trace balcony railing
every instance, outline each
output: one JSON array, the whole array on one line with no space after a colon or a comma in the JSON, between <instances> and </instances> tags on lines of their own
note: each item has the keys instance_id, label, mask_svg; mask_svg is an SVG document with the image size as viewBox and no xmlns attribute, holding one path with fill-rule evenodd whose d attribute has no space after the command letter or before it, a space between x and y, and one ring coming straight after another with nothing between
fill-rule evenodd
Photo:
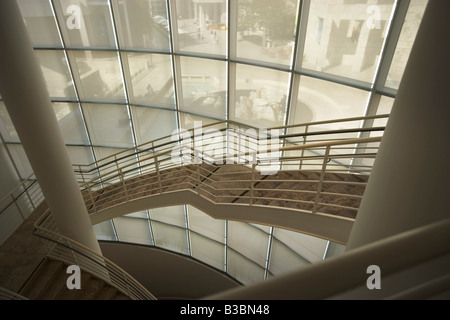
<instances>
[{"instance_id":1,"label":"balcony railing","mask_svg":"<svg viewBox=\"0 0 450 320\"><path fill-rule=\"evenodd\" d=\"M76 165L75 169L90 213L95 213L109 206L153 195L179 190L192 190L214 202L254 205L265 205L281 200L284 207L316 213L334 214L354 218L382 138L381 136L367 137L370 133L359 128L323 130L323 126L331 124L345 127L347 123L355 123L386 117L385 116L359 118L267 129L262 131L231 121L220 122L174 134L119 153L88 165ZM353 187L352 192L340 191L344 185ZM376 133L385 127L371 127Z\"/></svg>"},{"instance_id":2,"label":"balcony railing","mask_svg":"<svg viewBox=\"0 0 450 320\"><path fill-rule=\"evenodd\" d=\"M70 265L77 265L82 270L104 281L132 299L133 300L156 300L156 297L153 295L143 286L129 274L111 261L92 250L60 234L50 211L48 209L38 220L35 224L34 234L42 239L45 246L48 252L48 257L58 260Z\"/></svg>"}]
</instances>

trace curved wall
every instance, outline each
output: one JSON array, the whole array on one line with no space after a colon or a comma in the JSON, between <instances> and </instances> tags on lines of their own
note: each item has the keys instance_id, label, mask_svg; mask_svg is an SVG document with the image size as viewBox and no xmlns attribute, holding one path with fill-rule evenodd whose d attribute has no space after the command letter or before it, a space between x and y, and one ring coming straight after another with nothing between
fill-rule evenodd
<instances>
[{"instance_id":1,"label":"curved wall","mask_svg":"<svg viewBox=\"0 0 450 320\"><path fill-rule=\"evenodd\" d=\"M235 280L228 275L212 268L194 259L158 248L154 247L123 243L114 243L101 241L100 245L103 255L120 266L135 278L159 299L198 299L209 295L240 286L240 283Z\"/></svg>"}]
</instances>

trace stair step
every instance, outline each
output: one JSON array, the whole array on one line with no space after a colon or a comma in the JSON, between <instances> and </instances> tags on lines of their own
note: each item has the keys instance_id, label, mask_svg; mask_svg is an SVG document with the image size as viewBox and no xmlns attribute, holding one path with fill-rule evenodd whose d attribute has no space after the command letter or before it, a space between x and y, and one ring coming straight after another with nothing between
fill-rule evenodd
<instances>
[{"instance_id":1,"label":"stair step","mask_svg":"<svg viewBox=\"0 0 450 320\"><path fill-rule=\"evenodd\" d=\"M130 300L130 298L129 297L125 295L120 292L117 292L115 296L114 296L112 300Z\"/></svg>"},{"instance_id":2,"label":"stair step","mask_svg":"<svg viewBox=\"0 0 450 320\"><path fill-rule=\"evenodd\" d=\"M96 299L99 300L113 300L118 293L119 293L118 290L113 287L106 285L100 290L100 291Z\"/></svg>"},{"instance_id":3,"label":"stair step","mask_svg":"<svg viewBox=\"0 0 450 320\"><path fill-rule=\"evenodd\" d=\"M66 273L67 265L62 262L46 258L39 267L22 290L20 294L32 300L130 300L130 298L120 292L115 288L109 285L104 281L93 276L86 272L82 271L80 276L81 284L81 289L68 289L66 284L67 280L70 275Z\"/></svg>"},{"instance_id":4,"label":"stair step","mask_svg":"<svg viewBox=\"0 0 450 320\"><path fill-rule=\"evenodd\" d=\"M89 283L91 280L91 275L84 272L81 272L80 280L81 282L81 289L68 289L67 286L62 290L58 298L60 300L76 300L82 296L88 294L87 291L89 287Z\"/></svg>"},{"instance_id":5,"label":"stair step","mask_svg":"<svg viewBox=\"0 0 450 320\"><path fill-rule=\"evenodd\" d=\"M356 211L345 207L358 207L360 200L352 195L361 197L364 193L368 175L364 175L339 172L324 172L323 183L318 184L323 172L319 170L281 170L272 175L265 175L258 171L252 172L251 167L244 165L222 165L216 166L203 164L199 165L189 165L161 170L161 182L158 181L156 173L151 173L131 178L107 187L102 195L96 202L96 210L102 210L125 201L123 183L128 187L128 200L153 195L159 193L161 183L162 192L176 191L188 189L195 192L199 190L201 196L214 202L223 204L238 203L250 203L249 196L254 195L253 204L262 205L268 205L310 211L312 207L311 202L315 202L316 192L320 186L322 193L335 194L321 197L320 201L327 213L339 216L343 215L354 218ZM198 188L198 173L201 173L201 188ZM343 200L349 195L349 200ZM253 179L253 191L251 189Z\"/></svg>"},{"instance_id":6,"label":"stair step","mask_svg":"<svg viewBox=\"0 0 450 320\"><path fill-rule=\"evenodd\" d=\"M61 293L66 287L66 283L69 276L70 275L66 273L67 268L64 266L53 278L53 280L47 287L39 296L38 298L41 300L54 300L58 298Z\"/></svg>"},{"instance_id":7,"label":"stair step","mask_svg":"<svg viewBox=\"0 0 450 320\"><path fill-rule=\"evenodd\" d=\"M64 263L50 259L46 259L41 265L27 284L21 291L20 294L30 299L39 299L40 296L52 282L54 279L64 267Z\"/></svg>"},{"instance_id":8,"label":"stair step","mask_svg":"<svg viewBox=\"0 0 450 320\"><path fill-rule=\"evenodd\" d=\"M76 298L79 300L93 300L97 299L97 298L105 285L105 282L97 278L91 278L90 280L85 287L80 290L77 290L76 294Z\"/></svg>"}]
</instances>

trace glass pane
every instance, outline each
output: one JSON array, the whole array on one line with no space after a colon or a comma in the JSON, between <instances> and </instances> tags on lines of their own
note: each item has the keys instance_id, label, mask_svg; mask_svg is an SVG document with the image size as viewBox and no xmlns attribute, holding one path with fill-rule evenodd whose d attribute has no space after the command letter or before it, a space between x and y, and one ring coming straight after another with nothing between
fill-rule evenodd
<instances>
[{"instance_id":1,"label":"glass pane","mask_svg":"<svg viewBox=\"0 0 450 320\"><path fill-rule=\"evenodd\" d=\"M137 144L140 145L153 140L167 136L171 136L176 129L176 113L172 111L142 107L132 107L132 112L134 121L134 125L136 132Z\"/></svg>"},{"instance_id":2,"label":"glass pane","mask_svg":"<svg viewBox=\"0 0 450 320\"><path fill-rule=\"evenodd\" d=\"M252 223L249 223L250 225L259 229L267 233L268 235L270 232L271 227L264 225Z\"/></svg>"},{"instance_id":3,"label":"glass pane","mask_svg":"<svg viewBox=\"0 0 450 320\"><path fill-rule=\"evenodd\" d=\"M186 227L186 223L184 210L184 206L173 206L169 207L158 208L150 210L150 219L155 220L184 228Z\"/></svg>"},{"instance_id":4,"label":"glass pane","mask_svg":"<svg viewBox=\"0 0 450 320\"><path fill-rule=\"evenodd\" d=\"M137 167L136 162L137 160L134 154L134 149L109 148L95 147L94 146L94 150L96 157L100 174L103 175L103 181L107 183L113 183L121 181L116 175L117 169L117 165L114 161L114 157L108 157L113 155L117 155L117 159L120 167L124 168L123 167L127 165L131 165L127 169ZM88 178L93 178L97 176L98 171L94 170Z\"/></svg>"},{"instance_id":5,"label":"glass pane","mask_svg":"<svg viewBox=\"0 0 450 320\"><path fill-rule=\"evenodd\" d=\"M269 127L280 126L284 124L286 109L289 74L285 72L264 68L246 65L236 64L236 97L234 110L229 110L233 120L239 121L262 127Z\"/></svg>"},{"instance_id":6,"label":"glass pane","mask_svg":"<svg viewBox=\"0 0 450 320\"><path fill-rule=\"evenodd\" d=\"M49 0L17 0L20 10L25 22L28 33L34 46L50 46L61 47L61 43L57 28L56 22L50 4Z\"/></svg>"},{"instance_id":7,"label":"glass pane","mask_svg":"<svg viewBox=\"0 0 450 320\"><path fill-rule=\"evenodd\" d=\"M310 264L303 259L297 254L290 249L282 243L276 239L273 239L271 252L269 269L275 276L290 271L297 269L301 267Z\"/></svg>"},{"instance_id":8,"label":"glass pane","mask_svg":"<svg viewBox=\"0 0 450 320\"><path fill-rule=\"evenodd\" d=\"M311 262L322 260L327 244L326 240L304 234L288 230L278 228L274 228L273 236L279 241L285 244L289 248L302 257L308 261Z\"/></svg>"},{"instance_id":9,"label":"glass pane","mask_svg":"<svg viewBox=\"0 0 450 320\"><path fill-rule=\"evenodd\" d=\"M183 129L188 130L193 129L196 122L200 123L201 121L201 126L205 126L211 124L219 122L220 120L209 118L194 115L180 112L180 128ZM215 128L215 126L211 126L207 128ZM223 128L223 125L217 126Z\"/></svg>"},{"instance_id":10,"label":"glass pane","mask_svg":"<svg viewBox=\"0 0 450 320\"><path fill-rule=\"evenodd\" d=\"M116 239L113 228L112 221L113 220L108 220L110 221L105 221L94 225L94 230L97 236L97 240L115 241Z\"/></svg>"},{"instance_id":11,"label":"glass pane","mask_svg":"<svg viewBox=\"0 0 450 320\"><path fill-rule=\"evenodd\" d=\"M291 65L294 46L296 22L298 7L298 0L277 1L269 0L239 0L238 3L237 57L241 58L264 61L278 64Z\"/></svg>"},{"instance_id":12,"label":"glass pane","mask_svg":"<svg viewBox=\"0 0 450 320\"><path fill-rule=\"evenodd\" d=\"M267 254L269 238L267 234L256 228L246 223L232 221L228 221L228 227L227 242L228 246L261 266L265 266Z\"/></svg>"},{"instance_id":13,"label":"glass pane","mask_svg":"<svg viewBox=\"0 0 450 320\"><path fill-rule=\"evenodd\" d=\"M202 1L194 0L184 0L176 2L176 13L178 28L179 47L181 51L186 51L211 54L220 55L226 55L227 43L227 5L225 0Z\"/></svg>"},{"instance_id":14,"label":"glass pane","mask_svg":"<svg viewBox=\"0 0 450 320\"><path fill-rule=\"evenodd\" d=\"M332 0L322 0L318 1L311 1L310 7L302 66L304 68L332 74L372 83L376 71L393 8L394 0L385 0L375 5L369 0L336 1Z\"/></svg>"},{"instance_id":15,"label":"glass pane","mask_svg":"<svg viewBox=\"0 0 450 320\"><path fill-rule=\"evenodd\" d=\"M117 54L116 52L102 51L68 51L69 58L73 67L75 81L77 84L78 91L81 99L94 101L125 102L124 90L121 71Z\"/></svg>"},{"instance_id":16,"label":"glass pane","mask_svg":"<svg viewBox=\"0 0 450 320\"><path fill-rule=\"evenodd\" d=\"M75 98L76 96L72 80L70 74L66 58L65 57L63 51L55 50L34 50L35 53L41 66L42 71L46 82L48 91L51 98L65 98L63 97Z\"/></svg>"},{"instance_id":17,"label":"glass pane","mask_svg":"<svg viewBox=\"0 0 450 320\"><path fill-rule=\"evenodd\" d=\"M97 146L104 146L128 148L133 146L133 142L130 122L126 106L120 105L88 104L82 104L92 143Z\"/></svg>"},{"instance_id":18,"label":"glass pane","mask_svg":"<svg viewBox=\"0 0 450 320\"><path fill-rule=\"evenodd\" d=\"M239 281L246 285L264 280L264 269L253 262L244 257L240 254L231 249L227 249L227 272L233 277Z\"/></svg>"},{"instance_id":19,"label":"glass pane","mask_svg":"<svg viewBox=\"0 0 450 320\"><path fill-rule=\"evenodd\" d=\"M113 0L113 6L115 10L115 16L120 46L123 48L144 49L153 49L169 51L169 32L162 23L167 20L167 8L165 0Z\"/></svg>"},{"instance_id":20,"label":"glass pane","mask_svg":"<svg viewBox=\"0 0 450 320\"><path fill-rule=\"evenodd\" d=\"M3 101L0 101L0 132L5 142L20 142L18 135L10 117L6 107Z\"/></svg>"},{"instance_id":21,"label":"glass pane","mask_svg":"<svg viewBox=\"0 0 450 320\"><path fill-rule=\"evenodd\" d=\"M106 160L109 161L115 158L112 158L114 157L108 158L111 156L126 150L128 150L129 149L115 148L110 148L98 147L94 147L94 153L95 151L97 161L101 161L102 159L107 158Z\"/></svg>"},{"instance_id":22,"label":"glass pane","mask_svg":"<svg viewBox=\"0 0 450 320\"><path fill-rule=\"evenodd\" d=\"M135 218L148 219L147 214L147 212L145 211L139 211L141 212L137 212L125 215L124 217L131 217Z\"/></svg>"},{"instance_id":23,"label":"glass pane","mask_svg":"<svg viewBox=\"0 0 450 320\"><path fill-rule=\"evenodd\" d=\"M53 103L53 106L65 143L70 144L88 144L89 142L80 109L78 103Z\"/></svg>"},{"instance_id":24,"label":"glass pane","mask_svg":"<svg viewBox=\"0 0 450 320\"><path fill-rule=\"evenodd\" d=\"M394 103L395 102L395 98L393 98L386 96L382 96L379 103L377 111L377 115L379 115L390 114Z\"/></svg>"},{"instance_id":25,"label":"glass pane","mask_svg":"<svg viewBox=\"0 0 450 320\"><path fill-rule=\"evenodd\" d=\"M195 233L191 232L190 234L191 246L192 257L193 257L205 263L222 271L224 270L225 262L225 246Z\"/></svg>"},{"instance_id":26,"label":"glass pane","mask_svg":"<svg viewBox=\"0 0 450 320\"><path fill-rule=\"evenodd\" d=\"M398 42L391 66L385 86L388 87L398 89L414 42L417 34L418 29L428 2L428 0L411 0Z\"/></svg>"},{"instance_id":27,"label":"glass pane","mask_svg":"<svg viewBox=\"0 0 450 320\"><path fill-rule=\"evenodd\" d=\"M194 207L189 205L188 208L189 224L189 228L193 231L202 235L206 237L217 241L224 244L225 238L225 221L223 220L214 219L214 218Z\"/></svg>"},{"instance_id":28,"label":"glass pane","mask_svg":"<svg viewBox=\"0 0 450 320\"><path fill-rule=\"evenodd\" d=\"M92 164L94 161L93 155L90 147L72 146L67 146L66 148L69 155L70 161L71 159L72 164L85 165Z\"/></svg>"},{"instance_id":29,"label":"glass pane","mask_svg":"<svg viewBox=\"0 0 450 320\"><path fill-rule=\"evenodd\" d=\"M366 106L369 96L369 92L323 80L302 76L300 82L297 102L292 111L291 124L296 124L331 120L364 116ZM315 125L310 131L330 130L335 129L353 128L358 127L358 123L352 122L348 122L333 124L328 124L320 126ZM347 135L346 138L351 137Z\"/></svg>"},{"instance_id":30,"label":"glass pane","mask_svg":"<svg viewBox=\"0 0 450 320\"><path fill-rule=\"evenodd\" d=\"M124 54L124 64L128 65L127 69L131 84L129 87L130 102L132 103L174 109L175 102L174 99L174 93L172 73L172 65L170 55L139 53L133 52Z\"/></svg>"},{"instance_id":31,"label":"glass pane","mask_svg":"<svg viewBox=\"0 0 450 320\"><path fill-rule=\"evenodd\" d=\"M182 91L183 95L182 104L179 110L191 112L196 114L225 119L226 115L226 107L227 97L226 90L227 86L226 81L226 76L227 72L226 63L222 61L202 59L186 57L180 57L182 80Z\"/></svg>"},{"instance_id":32,"label":"glass pane","mask_svg":"<svg viewBox=\"0 0 450 320\"><path fill-rule=\"evenodd\" d=\"M390 114L394 103L395 99L390 97L384 96L383 95L380 99L377 111L377 115L379 115ZM387 124L388 118L383 118L381 119L376 119L374 122L373 126L377 127L378 126L386 126ZM382 135L382 132L380 132L379 135ZM376 134L374 132L370 135L373 136L372 134Z\"/></svg>"},{"instance_id":33,"label":"glass pane","mask_svg":"<svg viewBox=\"0 0 450 320\"><path fill-rule=\"evenodd\" d=\"M114 218L114 223L119 241L149 245L153 245L152 244L148 220L144 219L133 218L123 217Z\"/></svg>"},{"instance_id":34,"label":"glass pane","mask_svg":"<svg viewBox=\"0 0 450 320\"><path fill-rule=\"evenodd\" d=\"M186 229L181 228L154 221L151 221L152 229L154 236L155 241L155 245L162 248L184 254L188 254L187 245L187 240Z\"/></svg>"},{"instance_id":35,"label":"glass pane","mask_svg":"<svg viewBox=\"0 0 450 320\"><path fill-rule=\"evenodd\" d=\"M115 42L113 25L112 24L109 3L107 0L54 0L55 9L59 22L66 47L91 47L112 48L116 47Z\"/></svg>"},{"instance_id":36,"label":"glass pane","mask_svg":"<svg viewBox=\"0 0 450 320\"><path fill-rule=\"evenodd\" d=\"M7 147L11 155L13 161L19 172L20 177L21 179L25 179L29 177L33 172L33 170L24 150L23 146L20 144L7 144Z\"/></svg>"}]
</instances>

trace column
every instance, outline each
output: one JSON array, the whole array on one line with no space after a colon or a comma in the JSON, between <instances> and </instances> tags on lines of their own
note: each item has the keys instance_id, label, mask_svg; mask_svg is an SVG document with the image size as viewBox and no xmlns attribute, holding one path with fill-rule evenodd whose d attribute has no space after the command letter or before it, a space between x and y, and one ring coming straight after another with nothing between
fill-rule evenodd
<instances>
[{"instance_id":1,"label":"column","mask_svg":"<svg viewBox=\"0 0 450 320\"><path fill-rule=\"evenodd\" d=\"M450 11L450 1L430 0L409 59L373 169L353 228L347 246L347 251L386 237L450 217L450 172L449 167L450 109L449 104L450 98L448 89L450 48L447 36L450 29L450 21L447 16Z\"/></svg>"},{"instance_id":2,"label":"column","mask_svg":"<svg viewBox=\"0 0 450 320\"><path fill-rule=\"evenodd\" d=\"M0 92L31 165L39 182L47 203L62 234L82 244L99 253L100 249L68 155L48 93L42 72L33 51L32 45L27 33L19 8L14 0L0 1L0 42L2 47L0 51Z\"/></svg>"}]
</instances>

